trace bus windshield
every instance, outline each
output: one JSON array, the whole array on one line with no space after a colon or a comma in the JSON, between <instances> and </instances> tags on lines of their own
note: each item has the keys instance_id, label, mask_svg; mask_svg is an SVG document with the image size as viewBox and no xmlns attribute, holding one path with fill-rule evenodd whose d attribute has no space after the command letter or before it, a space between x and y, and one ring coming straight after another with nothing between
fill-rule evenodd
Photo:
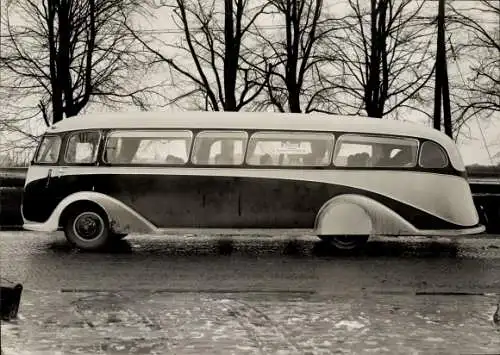
<instances>
[{"instance_id":1,"label":"bus windshield","mask_svg":"<svg viewBox=\"0 0 500 355\"><path fill-rule=\"evenodd\" d=\"M37 163L53 164L58 161L59 153L61 145L61 138L58 136L45 136L42 140L34 160L36 164Z\"/></svg>"}]
</instances>

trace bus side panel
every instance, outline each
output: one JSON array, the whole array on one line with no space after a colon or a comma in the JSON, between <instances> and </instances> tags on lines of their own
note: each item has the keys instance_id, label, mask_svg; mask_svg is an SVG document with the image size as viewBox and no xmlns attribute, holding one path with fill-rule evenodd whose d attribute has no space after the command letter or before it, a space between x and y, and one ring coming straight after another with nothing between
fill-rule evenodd
<instances>
[{"instance_id":1,"label":"bus side panel","mask_svg":"<svg viewBox=\"0 0 500 355\"><path fill-rule=\"evenodd\" d=\"M214 227L221 228L229 228L237 226L238 216L238 188L237 178L231 177L204 177L169 175L122 175L101 175L99 182L96 187L96 191L107 194L120 200L143 216L159 228L179 228L183 227L200 228Z\"/></svg>"},{"instance_id":2,"label":"bus side panel","mask_svg":"<svg viewBox=\"0 0 500 355\"><path fill-rule=\"evenodd\" d=\"M413 207L379 194L338 184L289 179L234 176L215 176L125 173L121 173L65 175L51 180L51 194L45 194L43 199L35 192L43 190L44 179L32 181L27 186L26 201L29 206L24 209L26 220L44 222L58 203L70 194L80 191L93 191L106 194L126 204L153 224L159 228L302 228L313 229L317 213L327 201L342 194L354 194L365 196L377 201L394 211L418 229L460 229L461 227Z\"/></svg>"},{"instance_id":3,"label":"bus side panel","mask_svg":"<svg viewBox=\"0 0 500 355\"><path fill-rule=\"evenodd\" d=\"M358 195L367 197L380 203L401 216L418 229L458 229L462 227L446 221L416 208L398 201L386 196L369 191L339 184L287 179L265 178L240 178L241 208L241 214L239 218L239 228L251 228L257 226L264 228L314 228L316 218L320 210L329 200L342 195Z\"/></svg>"}]
</instances>

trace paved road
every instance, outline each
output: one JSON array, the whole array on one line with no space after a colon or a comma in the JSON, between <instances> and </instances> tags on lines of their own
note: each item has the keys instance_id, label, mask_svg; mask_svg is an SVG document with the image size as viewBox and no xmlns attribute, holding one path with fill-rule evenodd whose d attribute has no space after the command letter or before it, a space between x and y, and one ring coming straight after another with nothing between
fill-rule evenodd
<instances>
[{"instance_id":1,"label":"paved road","mask_svg":"<svg viewBox=\"0 0 500 355\"><path fill-rule=\"evenodd\" d=\"M265 354L276 353L291 354L370 353L436 353L489 354L500 353L500 327L495 326L491 319L500 296L500 238L465 239L457 241L446 239L382 239L373 241L359 255L345 255L333 251L308 236L215 238L168 236L144 236L129 238L105 253L85 253L68 248L62 236L30 233L0 232L0 256L2 276L25 285L19 320L2 324L2 347L6 354L128 354L132 353L185 354Z\"/></svg>"}]
</instances>

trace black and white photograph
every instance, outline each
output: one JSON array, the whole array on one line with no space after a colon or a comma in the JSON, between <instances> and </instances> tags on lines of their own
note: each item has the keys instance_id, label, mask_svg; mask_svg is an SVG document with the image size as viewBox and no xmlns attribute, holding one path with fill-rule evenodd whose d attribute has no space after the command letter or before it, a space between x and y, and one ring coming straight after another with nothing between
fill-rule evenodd
<instances>
[{"instance_id":1,"label":"black and white photograph","mask_svg":"<svg viewBox=\"0 0 500 355\"><path fill-rule=\"evenodd\" d=\"M239 354L446 354L483 355L500 354L500 0L0 0L0 355Z\"/></svg>"}]
</instances>

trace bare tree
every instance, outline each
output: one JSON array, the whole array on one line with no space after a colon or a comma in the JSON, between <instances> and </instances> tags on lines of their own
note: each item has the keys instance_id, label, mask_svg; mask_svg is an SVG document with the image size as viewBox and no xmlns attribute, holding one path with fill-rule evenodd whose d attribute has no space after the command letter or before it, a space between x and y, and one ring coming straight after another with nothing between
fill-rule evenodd
<instances>
[{"instance_id":1,"label":"bare tree","mask_svg":"<svg viewBox=\"0 0 500 355\"><path fill-rule=\"evenodd\" d=\"M14 0L3 5L2 49L0 59L2 74L1 92L2 98L11 102L17 118L11 120L6 119L1 122L11 128L22 119L31 119L41 115L47 125L75 115L91 103L99 103L113 107L127 102L146 108L148 96L157 94L154 87L139 87L134 73L143 69L144 55L136 45L136 40L130 36L125 25L127 18L140 9L139 3L134 0ZM26 99L35 101L28 112L19 112L26 103ZM19 113L27 113L19 118Z\"/></svg>"},{"instance_id":2,"label":"bare tree","mask_svg":"<svg viewBox=\"0 0 500 355\"><path fill-rule=\"evenodd\" d=\"M336 37L331 39L329 45L331 52L333 67L330 76L323 79L333 88L342 89L342 95L336 96L341 100L341 106L347 109L347 113L358 114L363 111L370 117L382 117L402 108L411 108L430 115L421 108L423 99L420 90L426 86L433 74L432 32L432 27L422 21L420 14L425 1L405 0L370 0L369 6L363 7L358 0L348 0L352 15L345 20L352 26L347 26L342 35L338 33Z\"/></svg>"},{"instance_id":3,"label":"bare tree","mask_svg":"<svg viewBox=\"0 0 500 355\"><path fill-rule=\"evenodd\" d=\"M465 42L455 43L457 63L463 85L456 87L460 92L455 95L456 112L455 130L460 130L471 117L490 117L494 115L500 120L500 3L488 0L478 0L471 5L459 8L451 3L449 9L451 23L458 24L469 36L459 36L468 38ZM469 72L464 74L459 63L463 57L467 59Z\"/></svg>"},{"instance_id":4,"label":"bare tree","mask_svg":"<svg viewBox=\"0 0 500 355\"><path fill-rule=\"evenodd\" d=\"M252 49L243 42L257 19L265 10L266 6L260 6L250 7L251 0L224 0L223 2L214 0L172 0L164 4L173 11L174 22L182 34L181 40L176 43L169 43L163 40L158 40L162 47L179 54L184 55L185 61L154 47L153 41L142 38L133 29L129 28L134 37L142 43L146 50L154 54L156 58L154 63L166 64L173 72L172 78L174 82L178 76L184 82L180 85L189 87L171 101L176 102L182 99L195 96L204 105L198 105L199 109L210 110L239 111L257 97L263 89L265 80L261 76L259 72L244 64L241 58L245 57L246 62L252 62Z\"/></svg>"},{"instance_id":5,"label":"bare tree","mask_svg":"<svg viewBox=\"0 0 500 355\"><path fill-rule=\"evenodd\" d=\"M326 90L321 84L322 72L322 66L327 60L322 51L322 44L328 35L332 33L337 29L334 21L324 15L323 0L269 0L274 13L281 19L281 32L273 28L272 32L257 28L256 33L265 50L261 55L262 61L261 70L268 70L269 78L266 84L267 90L267 99L260 103L262 107L271 106L282 112L289 111L294 113L317 111L316 102Z\"/></svg>"}]
</instances>

